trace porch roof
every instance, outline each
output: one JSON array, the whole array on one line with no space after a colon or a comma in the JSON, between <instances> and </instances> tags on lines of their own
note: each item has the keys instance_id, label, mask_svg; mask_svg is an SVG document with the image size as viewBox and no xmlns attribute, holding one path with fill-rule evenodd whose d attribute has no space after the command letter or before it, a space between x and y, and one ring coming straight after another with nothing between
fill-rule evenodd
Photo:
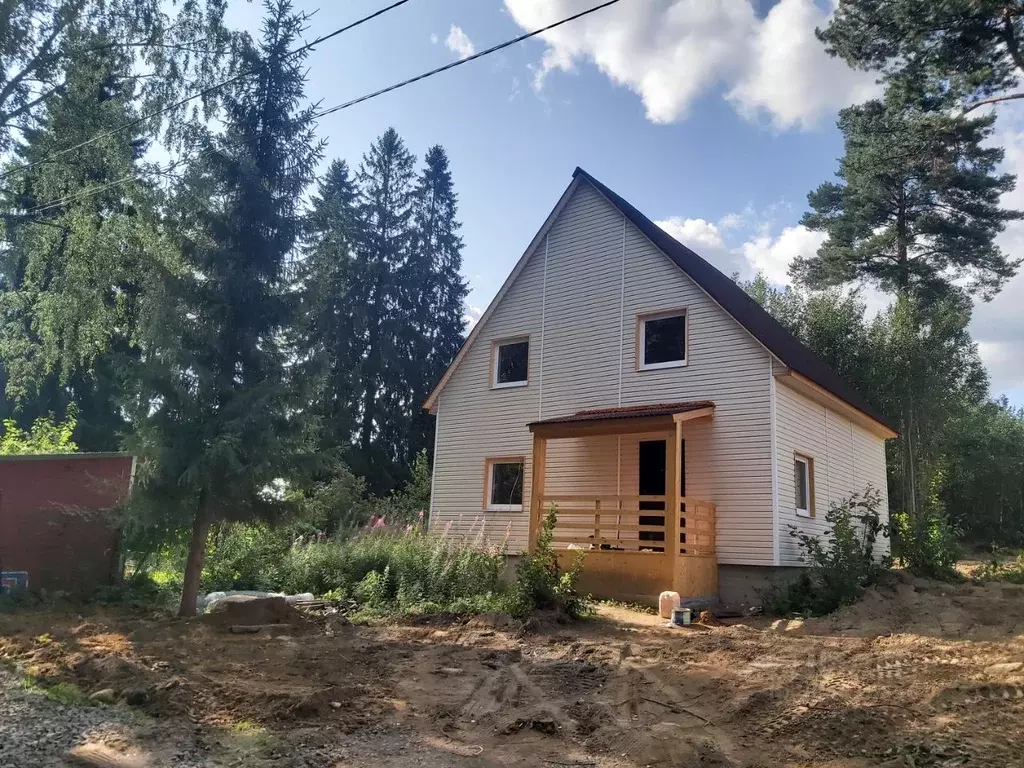
<instances>
[{"instance_id":1,"label":"porch roof","mask_svg":"<svg viewBox=\"0 0 1024 768\"><path fill-rule=\"evenodd\" d=\"M671 430L677 422L713 416L715 406L714 401L704 400L584 410L572 415L552 418L529 423L528 427L536 436L551 438L593 435L625 434Z\"/></svg>"}]
</instances>

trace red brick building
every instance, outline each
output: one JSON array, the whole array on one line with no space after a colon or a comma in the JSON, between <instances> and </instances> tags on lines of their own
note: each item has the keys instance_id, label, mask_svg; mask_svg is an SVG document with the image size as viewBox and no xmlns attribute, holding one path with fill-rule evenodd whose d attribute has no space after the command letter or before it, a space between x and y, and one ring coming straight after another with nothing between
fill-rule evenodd
<instances>
[{"instance_id":1,"label":"red brick building","mask_svg":"<svg viewBox=\"0 0 1024 768\"><path fill-rule=\"evenodd\" d=\"M110 582L118 573L118 535L109 512L126 499L131 489L134 461L130 455L106 453L83 454L0 456L0 572L27 572L29 589L88 591Z\"/></svg>"}]
</instances>

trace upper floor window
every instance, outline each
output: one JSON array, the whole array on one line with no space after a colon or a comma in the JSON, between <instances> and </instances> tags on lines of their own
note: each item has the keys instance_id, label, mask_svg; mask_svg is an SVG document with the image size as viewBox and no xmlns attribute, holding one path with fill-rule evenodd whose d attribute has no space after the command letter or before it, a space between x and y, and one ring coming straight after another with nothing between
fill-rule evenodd
<instances>
[{"instance_id":1,"label":"upper floor window","mask_svg":"<svg viewBox=\"0 0 1024 768\"><path fill-rule=\"evenodd\" d=\"M804 455L796 454L794 460L795 511L798 516L813 517L815 513L814 500L813 459Z\"/></svg>"},{"instance_id":2,"label":"upper floor window","mask_svg":"<svg viewBox=\"0 0 1024 768\"><path fill-rule=\"evenodd\" d=\"M506 387L525 386L528 382L529 354L529 340L527 336L518 338L495 341L492 347L492 387Z\"/></svg>"},{"instance_id":3,"label":"upper floor window","mask_svg":"<svg viewBox=\"0 0 1024 768\"><path fill-rule=\"evenodd\" d=\"M687 365L687 314L683 309L674 311L638 317L638 370L645 370L679 367Z\"/></svg>"}]
</instances>

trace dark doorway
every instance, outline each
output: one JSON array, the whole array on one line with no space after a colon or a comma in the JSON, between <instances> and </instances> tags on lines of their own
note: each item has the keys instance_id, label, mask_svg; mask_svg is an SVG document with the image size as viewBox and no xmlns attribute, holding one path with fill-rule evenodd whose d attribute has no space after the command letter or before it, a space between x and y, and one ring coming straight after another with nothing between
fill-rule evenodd
<instances>
[{"instance_id":1,"label":"dark doorway","mask_svg":"<svg viewBox=\"0 0 1024 768\"><path fill-rule=\"evenodd\" d=\"M638 495L666 495L666 454L667 446L665 440L646 440L639 442ZM662 513L649 515L643 513L639 517L639 524L664 526L665 522L665 503L656 501L640 501L639 506L640 512L649 511ZM680 493L685 496L685 441L681 441L680 450ZM664 532L639 531L639 540L646 542L664 542ZM664 551L662 546L651 546L654 551Z\"/></svg>"}]
</instances>

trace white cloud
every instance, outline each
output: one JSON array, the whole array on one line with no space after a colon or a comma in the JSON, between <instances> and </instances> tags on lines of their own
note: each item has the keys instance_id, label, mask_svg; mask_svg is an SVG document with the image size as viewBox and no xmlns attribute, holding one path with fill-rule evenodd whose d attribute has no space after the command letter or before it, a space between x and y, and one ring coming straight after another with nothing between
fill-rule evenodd
<instances>
[{"instance_id":1,"label":"white cloud","mask_svg":"<svg viewBox=\"0 0 1024 768\"><path fill-rule=\"evenodd\" d=\"M435 45L439 43L440 42L440 38L439 37L436 33L432 33L429 38L431 43Z\"/></svg>"},{"instance_id":2,"label":"white cloud","mask_svg":"<svg viewBox=\"0 0 1024 768\"><path fill-rule=\"evenodd\" d=\"M818 8L812 0L781 0L769 12L757 31L752 46L752 59L741 78L726 96L741 114L753 120L765 114L777 128L812 127L841 107L864 101L880 93L874 75L850 69L842 60L827 56L815 34L815 28L826 25L830 14Z\"/></svg>"},{"instance_id":3,"label":"white cloud","mask_svg":"<svg viewBox=\"0 0 1024 768\"><path fill-rule=\"evenodd\" d=\"M797 256L812 256L825 240L825 234L812 231L801 225L786 227L777 235L772 234L774 212L780 206L776 205L759 214L747 209L743 214L731 213L724 216L716 224L700 218L688 219L673 217L656 222L663 230L710 262L727 275L738 274L741 279L750 279L759 272L763 272L769 281L778 285L789 284L788 267ZM733 246L728 245L722 231L741 229L746 231L746 239Z\"/></svg>"},{"instance_id":4,"label":"white cloud","mask_svg":"<svg viewBox=\"0 0 1024 768\"><path fill-rule=\"evenodd\" d=\"M809 127L838 108L862 98L871 89L872 76L850 71L842 62L830 58L814 35L814 27L826 23L829 14L817 8L813 0L780 0L762 20L755 12L752 0L647 0L642 3L621 3L543 34L548 47L535 71L534 88L542 88L549 74L557 70L571 72L579 60L590 60L615 83L626 86L639 95L651 121L665 124L685 117L696 99L718 89L743 116L755 120L764 112L777 127ZM504 0L514 21L527 30L542 26L589 7L589 0Z\"/></svg>"},{"instance_id":5,"label":"white cloud","mask_svg":"<svg viewBox=\"0 0 1024 768\"><path fill-rule=\"evenodd\" d=\"M727 247L719 225L700 218L692 219L684 219L680 217L671 217L655 223L674 238L697 253L727 275L739 272L743 278L747 276L742 256L737 250Z\"/></svg>"},{"instance_id":6,"label":"white cloud","mask_svg":"<svg viewBox=\"0 0 1024 768\"><path fill-rule=\"evenodd\" d=\"M467 303L464 308L464 312L463 319L466 325L466 332L468 333L476 324L480 319L484 311L484 309Z\"/></svg>"},{"instance_id":7,"label":"white cloud","mask_svg":"<svg viewBox=\"0 0 1024 768\"><path fill-rule=\"evenodd\" d=\"M799 256L813 256L827 238L824 233L810 230L801 225L785 227L778 236L764 234L746 242L741 247L742 253L755 272L762 271L768 280L779 285L789 284L788 268L792 261Z\"/></svg>"},{"instance_id":8,"label":"white cloud","mask_svg":"<svg viewBox=\"0 0 1024 768\"><path fill-rule=\"evenodd\" d=\"M1019 272L990 303L977 301L970 329L973 336L978 343L980 355L989 371L993 394L997 396L1015 389L1019 397L1024 387L1024 272ZM1018 175L1018 188L1002 197L1002 203L1008 207L1024 211L1024 118L1015 119L1009 111L1000 114L1000 123L1004 125L993 138L992 143L1005 149L1004 170ZM1024 256L1024 222L1012 222L997 241L1011 259Z\"/></svg>"},{"instance_id":9,"label":"white cloud","mask_svg":"<svg viewBox=\"0 0 1024 768\"><path fill-rule=\"evenodd\" d=\"M449 34L445 42L447 48L458 55L460 59L465 59L474 54L476 50L474 44L465 32L459 26L452 24Z\"/></svg>"}]
</instances>

